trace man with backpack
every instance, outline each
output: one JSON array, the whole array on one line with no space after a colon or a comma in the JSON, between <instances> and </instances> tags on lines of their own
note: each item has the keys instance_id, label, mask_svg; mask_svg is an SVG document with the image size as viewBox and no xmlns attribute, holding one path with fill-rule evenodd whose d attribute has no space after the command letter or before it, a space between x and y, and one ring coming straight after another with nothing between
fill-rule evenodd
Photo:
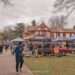
<instances>
[{"instance_id":1,"label":"man with backpack","mask_svg":"<svg viewBox=\"0 0 75 75\"><path fill-rule=\"evenodd\" d=\"M15 53L16 63L16 72L19 72L19 69L21 71L24 61L23 57L24 57L23 51L23 47L22 42L19 42L19 43L16 47L13 53Z\"/></svg>"}]
</instances>

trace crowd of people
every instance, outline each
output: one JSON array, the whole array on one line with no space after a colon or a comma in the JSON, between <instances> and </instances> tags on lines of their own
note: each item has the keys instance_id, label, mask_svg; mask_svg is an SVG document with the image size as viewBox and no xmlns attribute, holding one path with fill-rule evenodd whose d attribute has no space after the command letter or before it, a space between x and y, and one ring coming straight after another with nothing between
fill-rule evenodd
<instances>
[{"instance_id":1,"label":"crowd of people","mask_svg":"<svg viewBox=\"0 0 75 75\"><path fill-rule=\"evenodd\" d=\"M5 43L7 44L1 43L0 44L0 54L3 54L4 50L5 52L9 52L7 51L10 50L11 54L15 55L16 67L16 72L20 72L19 71L21 72L24 61L23 57L24 58L23 50L24 52L24 44L23 46L22 42L20 42L14 47L10 45L12 44Z\"/></svg>"},{"instance_id":2,"label":"crowd of people","mask_svg":"<svg viewBox=\"0 0 75 75\"><path fill-rule=\"evenodd\" d=\"M51 44L53 43L49 44L48 43L44 44L40 45L42 44L35 44L30 42L28 45L29 50L31 51L33 56L37 57L41 55L43 56L47 56L52 55L59 56L61 54L62 55L63 53L63 55L67 53L71 53L72 50L69 50L69 47L67 46L69 46L67 42L64 46L64 44Z\"/></svg>"},{"instance_id":3,"label":"crowd of people","mask_svg":"<svg viewBox=\"0 0 75 75\"><path fill-rule=\"evenodd\" d=\"M0 54L4 53L3 52L3 50L7 51L9 49L9 45L7 44L0 43Z\"/></svg>"},{"instance_id":4,"label":"crowd of people","mask_svg":"<svg viewBox=\"0 0 75 75\"><path fill-rule=\"evenodd\" d=\"M48 43L44 44L45 43L39 44L35 44L30 41L31 42L26 43L29 51L31 51L32 56L38 57L39 56L45 56L54 55L58 55L59 53L59 48L65 48L63 47L65 46L62 47L62 44L58 45L59 44L52 44ZM0 53L4 52L3 51L4 48L6 52L7 51L9 47L11 50L12 53L13 51L14 50L16 46L14 47L13 48L13 44L5 44L1 43L0 46ZM23 41L22 46L24 46L24 48L25 48L26 45L24 43ZM68 48L68 44L67 43L65 47ZM25 50L25 49L24 49L24 50Z\"/></svg>"},{"instance_id":5,"label":"crowd of people","mask_svg":"<svg viewBox=\"0 0 75 75\"><path fill-rule=\"evenodd\" d=\"M47 56L52 55L59 56L59 49L63 47L61 45L59 46L58 44L54 45L50 44L42 44L44 45L38 44L34 44L31 42L29 42L27 46L28 46L29 51L31 52L32 56L36 57L43 56ZM9 44L0 44L0 53L4 52L3 51L4 48L6 52L10 47L12 54L16 55L15 56L16 62L16 72L19 72L19 69L21 71L24 61L23 57L24 59L24 53L23 53L25 49L23 48L25 48L25 44L22 42L18 42L16 46L13 48L13 46ZM66 44L66 47L68 47L68 44Z\"/></svg>"}]
</instances>

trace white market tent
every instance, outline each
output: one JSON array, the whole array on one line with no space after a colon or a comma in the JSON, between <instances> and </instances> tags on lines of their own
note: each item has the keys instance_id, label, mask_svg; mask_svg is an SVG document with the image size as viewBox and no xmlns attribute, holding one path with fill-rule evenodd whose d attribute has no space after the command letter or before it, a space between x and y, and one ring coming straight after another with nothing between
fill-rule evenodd
<instances>
[{"instance_id":1,"label":"white market tent","mask_svg":"<svg viewBox=\"0 0 75 75\"><path fill-rule=\"evenodd\" d=\"M10 41L13 42L21 42L25 40L19 37L17 38L16 38Z\"/></svg>"}]
</instances>

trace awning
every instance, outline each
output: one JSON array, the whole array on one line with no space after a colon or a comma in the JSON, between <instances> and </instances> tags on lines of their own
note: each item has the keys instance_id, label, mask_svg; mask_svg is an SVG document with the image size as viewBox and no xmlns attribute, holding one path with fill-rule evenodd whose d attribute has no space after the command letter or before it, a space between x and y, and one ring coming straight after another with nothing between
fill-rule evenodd
<instances>
[{"instance_id":1,"label":"awning","mask_svg":"<svg viewBox=\"0 0 75 75\"><path fill-rule=\"evenodd\" d=\"M62 41L69 40L65 37L56 37L58 38L51 40L54 41Z\"/></svg>"},{"instance_id":2,"label":"awning","mask_svg":"<svg viewBox=\"0 0 75 75\"><path fill-rule=\"evenodd\" d=\"M21 42L25 40L19 37L10 41L13 42Z\"/></svg>"},{"instance_id":3,"label":"awning","mask_svg":"<svg viewBox=\"0 0 75 75\"><path fill-rule=\"evenodd\" d=\"M69 36L68 40L71 41L75 40L75 35L70 37Z\"/></svg>"}]
</instances>

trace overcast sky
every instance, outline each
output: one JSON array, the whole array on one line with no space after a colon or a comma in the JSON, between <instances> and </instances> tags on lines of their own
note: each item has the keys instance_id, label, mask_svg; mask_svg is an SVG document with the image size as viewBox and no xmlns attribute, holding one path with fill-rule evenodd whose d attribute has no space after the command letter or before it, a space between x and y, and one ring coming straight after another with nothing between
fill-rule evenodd
<instances>
[{"instance_id":1,"label":"overcast sky","mask_svg":"<svg viewBox=\"0 0 75 75\"><path fill-rule=\"evenodd\" d=\"M25 22L30 22L30 21L32 18L39 19L40 16L42 20L43 19L46 20L51 16L52 16L53 5L55 0L8 0L14 5L10 6L4 6L2 2L0 2L0 28L3 28L4 26L11 25L11 24L16 25L14 23L22 21ZM68 21L69 23L69 27L72 27L70 26L75 24L74 22L74 18L75 20L74 14L72 14Z\"/></svg>"}]
</instances>

